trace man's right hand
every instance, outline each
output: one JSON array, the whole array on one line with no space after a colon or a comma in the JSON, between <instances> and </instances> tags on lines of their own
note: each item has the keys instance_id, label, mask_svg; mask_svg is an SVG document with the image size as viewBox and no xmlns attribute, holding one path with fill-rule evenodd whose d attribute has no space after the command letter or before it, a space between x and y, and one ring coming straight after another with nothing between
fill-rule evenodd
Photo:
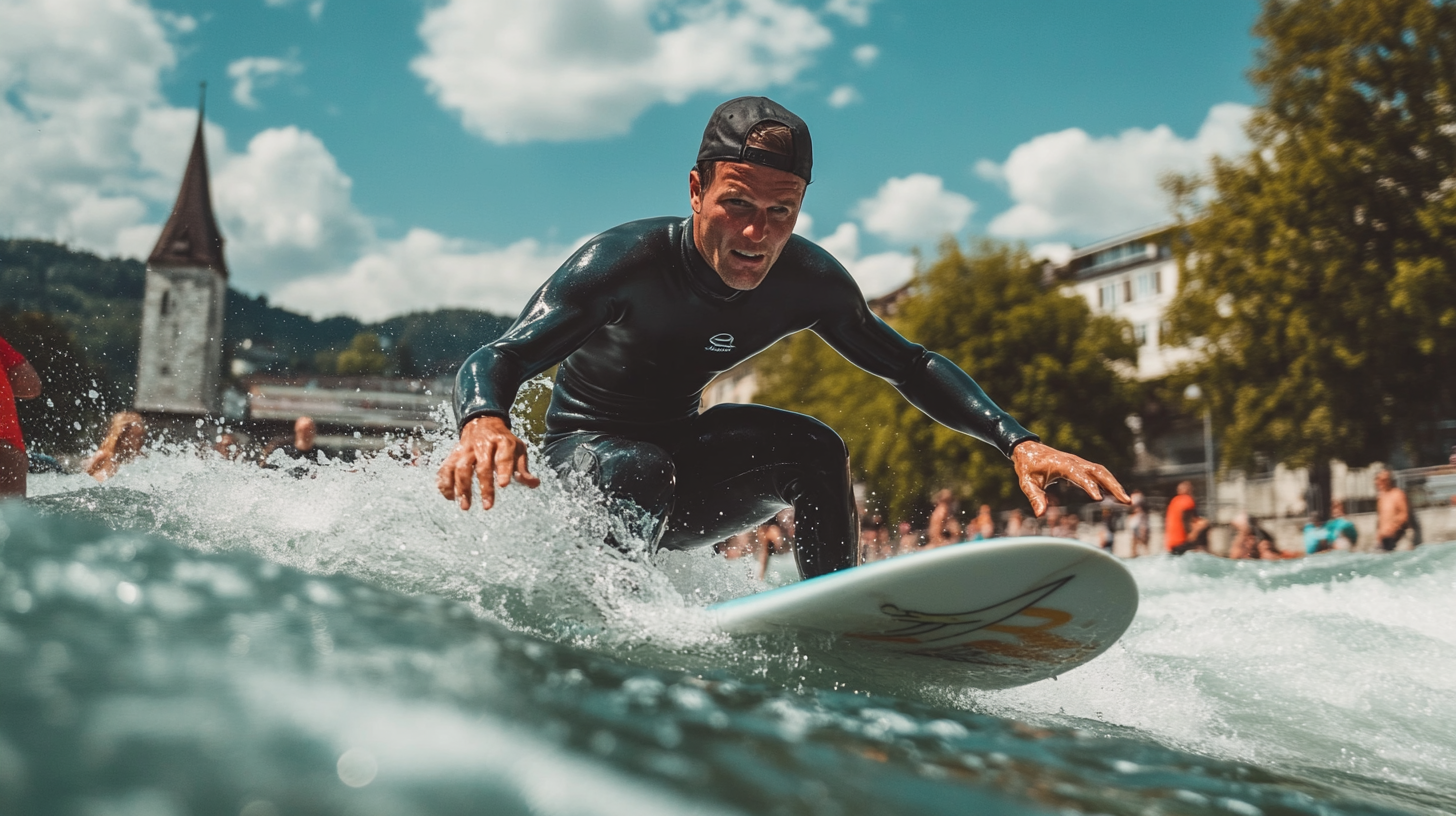
<instances>
[{"instance_id":1,"label":"man's right hand","mask_svg":"<svg viewBox=\"0 0 1456 816\"><path fill-rule=\"evenodd\" d=\"M519 483L531 488L539 487L540 480L529 472L526 445L510 429L502 418L484 415L468 422L462 430L460 440L438 471L437 487L446 499L457 501L462 511L471 508L472 480L478 480L482 510L493 507L497 487L505 487L514 479Z\"/></svg>"}]
</instances>

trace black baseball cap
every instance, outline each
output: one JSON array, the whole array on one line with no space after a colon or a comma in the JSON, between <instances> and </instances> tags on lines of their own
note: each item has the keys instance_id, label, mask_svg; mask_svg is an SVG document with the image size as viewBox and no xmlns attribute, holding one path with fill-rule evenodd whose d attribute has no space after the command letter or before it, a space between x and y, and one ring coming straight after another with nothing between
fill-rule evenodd
<instances>
[{"instance_id":1,"label":"black baseball cap","mask_svg":"<svg viewBox=\"0 0 1456 816\"><path fill-rule=\"evenodd\" d=\"M697 159L698 163L724 161L752 163L790 172L804 179L807 183L811 182L812 149L809 131L803 120L777 103L765 97L740 97L721 104L713 113L705 129ZM793 132L794 152L789 156L747 146L746 139L752 129L763 122L774 122L789 128Z\"/></svg>"}]
</instances>

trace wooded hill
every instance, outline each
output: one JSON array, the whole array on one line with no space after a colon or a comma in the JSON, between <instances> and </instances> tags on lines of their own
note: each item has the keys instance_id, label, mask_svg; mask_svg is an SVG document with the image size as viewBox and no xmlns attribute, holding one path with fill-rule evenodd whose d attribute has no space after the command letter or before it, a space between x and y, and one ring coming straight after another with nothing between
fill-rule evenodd
<instances>
[{"instance_id":1,"label":"wooded hill","mask_svg":"<svg viewBox=\"0 0 1456 816\"><path fill-rule=\"evenodd\" d=\"M334 373L327 364L359 334L376 334L391 351L390 373L406 376L427 376L453 372L468 354L499 336L510 323L511 318L471 309L446 309L405 315L370 324L346 316L319 320L268 304L266 296L252 297L229 287L226 303L224 361L239 353L249 354L259 367L279 373ZM135 375L146 265L137 260L105 258L47 241L0 239L0 309L15 313L31 311L51 315L74 336L77 346L117 384L129 383ZM239 348L244 340L253 341L246 353Z\"/></svg>"},{"instance_id":2,"label":"wooded hill","mask_svg":"<svg viewBox=\"0 0 1456 816\"><path fill-rule=\"evenodd\" d=\"M0 239L0 334L33 363L46 386L41 399L21 401L17 406L28 442L37 450L56 453L80 451L98 439L111 412L131 406L136 375L145 266L141 261L102 257L46 241ZM448 309L404 315L373 324L342 316L319 320L268 304L266 297L252 297L231 288L227 291L223 369L226 376L235 357L246 359L257 371L280 374L333 374L342 369L350 347L372 349L378 364L368 371L343 372L412 376L450 375L472 351L500 336L513 319L477 310Z\"/></svg>"}]
</instances>

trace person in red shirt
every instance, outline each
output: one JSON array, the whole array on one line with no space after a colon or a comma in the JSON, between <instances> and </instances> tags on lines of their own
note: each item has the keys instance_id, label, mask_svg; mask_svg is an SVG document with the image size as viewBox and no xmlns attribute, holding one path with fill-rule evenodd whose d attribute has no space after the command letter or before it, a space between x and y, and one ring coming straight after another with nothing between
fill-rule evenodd
<instances>
[{"instance_id":1,"label":"person in red shirt","mask_svg":"<svg viewBox=\"0 0 1456 816\"><path fill-rule=\"evenodd\" d=\"M1191 481L1184 480L1177 485L1177 495L1168 503L1165 521L1165 547L1170 554L1180 555L1195 547L1190 541L1194 519L1197 517L1196 503L1192 494L1193 488Z\"/></svg>"},{"instance_id":2,"label":"person in red shirt","mask_svg":"<svg viewBox=\"0 0 1456 816\"><path fill-rule=\"evenodd\" d=\"M25 496L28 462L14 399L29 399L40 395L42 385L36 371L22 355L0 337L0 499Z\"/></svg>"}]
</instances>

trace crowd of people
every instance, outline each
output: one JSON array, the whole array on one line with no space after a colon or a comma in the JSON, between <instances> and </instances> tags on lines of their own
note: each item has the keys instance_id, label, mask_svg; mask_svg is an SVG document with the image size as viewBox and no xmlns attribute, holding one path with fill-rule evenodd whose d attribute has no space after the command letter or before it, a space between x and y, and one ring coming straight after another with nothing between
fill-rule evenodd
<instances>
[{"instance_id":1,"label":"crowd of people","mask_svg":"<svg viewBox=\"0 0 1456 816\"><path fill-rule=\"evenodd\" d=\"M1097 505L1087 521L1053 504L1040 520L1015 508L999 516L985 503L964 523L953 493L945 488L934 495L927 525L921 530L905 519L891 526L879 513L866 512L861 515L861 552L863 561L875 561L955 544L998 538L1037 535L1077 539L1112 553L1119 532L1126 532L1123 554L1134 557L1165 553L1173 556L1200 553L1234 559L1282 560L1335 551L1357 550L1361 537L1354 523L1347 518L1344 501L1332 501L1328 519L1312 512L1304 526L1299 546L1282 547L1258 518L1239 512L1228 524L1227 548L1211 546L1210 535L1216 525L1200 512L1190 480L1179 483L1163 514L1161 547L1154 547L1154 524L1147 499L1141 491L1133 490L1128 508L1114 508L1109 502ZM1377 507L1376 547L1391 552L1414 526L1408 499L1388 469L1376 473ZM761 575L770 554L788 549L780 534L771 551L757 546L754 534L746 534L723 551L733 557L752 554L759 558Z\"/></svg>"}]
</instances>

